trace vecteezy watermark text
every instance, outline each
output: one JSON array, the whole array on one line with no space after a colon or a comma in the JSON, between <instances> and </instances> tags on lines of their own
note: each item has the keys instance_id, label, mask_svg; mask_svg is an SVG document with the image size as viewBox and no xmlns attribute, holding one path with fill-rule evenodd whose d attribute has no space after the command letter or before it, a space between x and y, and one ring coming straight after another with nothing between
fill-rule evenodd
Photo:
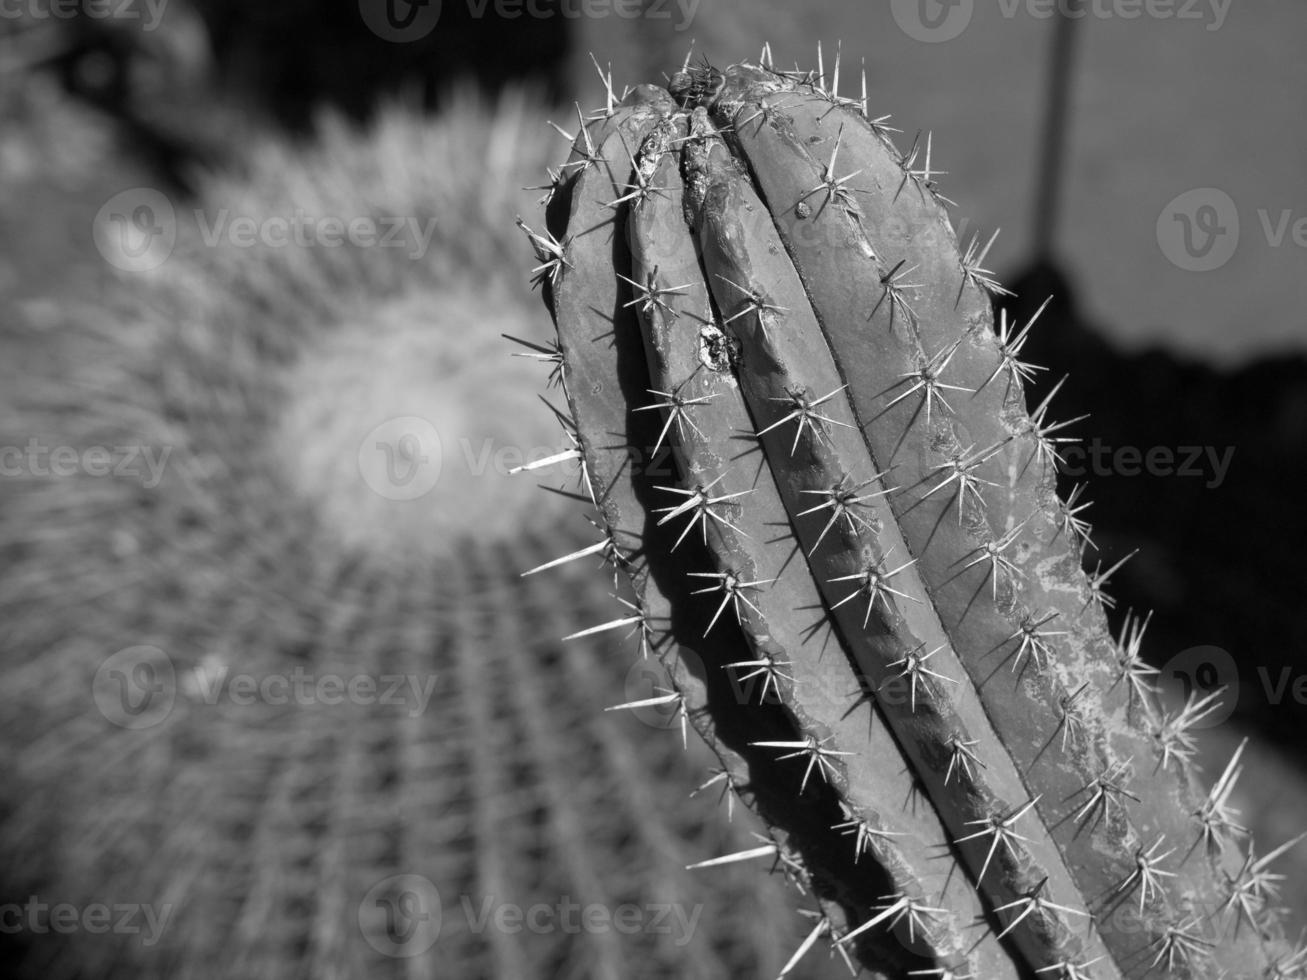
<instances>
[{"instance_id":1,"label":"vecteezy watermark text","mask_svg":"<svg viewBox=\"0 0 1307 980\"><path fill-rule=\"evenodd\" d=\"M25 901L0 904L0 934L11 935L21 933L66 935L81 932L92 934L141 935L142 946L152 947L159 941L171 918L174 908L172 904L109 903L93 902L79 905L67 902L49 903L34 895Z\"/></svg>"},{"instance_id":2,"label":"vecteezy watermark text","mask_svg":"<svg viewBox=\"0 0 1307 980\"><path fill-rule=\"evenodd\" d=\"M1115 476L1132 477L1143 475L1165 477L1204 478L1207 489L1215 489L1225 481L1236 447L1194 446L1167 447L1155 446L1144 449L1134 446L1115 447L1105 444L1097 437L1086 444L1073 443L1058 449L1063 461L1059 468L1060 472L1074 478L1090 474L1101 477Z\"/></svg>"},{"instance_id":3,"label":"vecteezy watermark text","mask_svg":"<svg viewBox=\"0 0 1307 980\"><path fill-rule=\"evenodd\" d=\"M210 214L198 207L192 213L202 244L210 249L222 246L245 249L325 248L402 249L407 258L416 261L427 256L436 230L437 218L412 215L315 215L298 208L293 213L256 216L237 214L224 207ZM171 256L178 241L179 214L169 197L154 188L138 187L119 192L105 202L92 220L92 239L101 256L114 267L126 272L147 272L161 267Z\"/></svg>"},{"instance_id":4,"label":"vecteezy watermark text","mask_svg":"<svg viewBox=\"0 0 1307 980\"><path fill-rule=\"evenodd\" d=\"M196 705L214 706L223 703L243 707L254 705L288 706L339 705L406 707L409 717L418 717L426 711L438 680L435 674L377 674L365 672L309 671L299 664L288 671L236 672L212 656L185 670L179 670L170 656L159 647L140 645L117 651L101 663L92 682L92 697L101 714L113 724L137 731L158 725L168 718L180 697Z\"/></svg>"},{"instance_id":5,"label":"vecteezy watermark text","mask_svg":"<svg viewBox=\"0 0 1307 980\"><path fill-rule=\"evenodd\" d=\"M1159 215L1156 225L1156 238L1163 255L1176 267L1189 272L1210 272L1224 267L1235 255L1242 239L1247 240L1245 214L1230 194L1218 188L1204 187L1186 191L1169 201ZM1256 228L1268 249L1279 249L1290 245L1307 250L1307 215L1290 208L1263 208L1256 208Z\"/></svg>"},{"instance_id":6,"label":"vecteezy watermark text","mask_svg":"<svg viewBox=\"0 0 1307 980\"><path fill-rule=\"evenodd\" d=\"M1234 0L998 0L997 9L1001 17L1011 21L1021 14L1040 21L1062 16L1070 20L1086 19L1131 21L1141 19L1201 23L1207 31L1218 31L1225 22ZM956 39L971 25L977 6L976 0L890 0L890 9L895 21L903 32L915 40L930 43L940 43Z\"/></svg>"},{"instance_id":7,"label":"vecteezy watermark text","mask_svg":"<svg viewBox=\"0 0 1307 980\"><path fill-rule=\"evenodd\" d=\"M140 22L142 31L154 31L160 24L169 0L0 0L0 19L32 21L47 20L69 20L79 17L95 20L110 20L124 22Z\"/></svg>"},{"instance_id":8,"label":"vecteezy watermark text","mask_svg":"<svg viewBox=\"0 0 1307 980\"><path fill-rule=\"evenodd\" d=\"M677 32L685 32L695 18L701 0L461 0L466 6L465 16L477 20L491 18L504 21L514 21L523 18L544 21L558 18L596 20L611 17L627 20L676 21L670 26ZM444 6L443 0L359 0L359 12L364 24L382 40L398 43L410 43L422 40L437 28Z\"/></svg>"},{"instance_id":9,"label":"vecteezy watermark text","mask_svg":"<svg viewBox=\"0 0 1307 980\"><path fill-rule=\"evenodd\" d=\"M145 489L156 489L159 485L172 448L132 445L76 447L66 445L48 446L33 436L25 446L0 446L0 477L19 477L24 476L65 478L80 474L92 477L138 480Z\"/></svg>"},{"instance_id":10,"label":"vecteezy watermark text","mask_svg":"<svg viewBox=\"0 0 1307 980\"><path fill-rule=\"evenodd\" d=\"M474 897L463 893L447 909L437 888L430 879L418 874L400 874L381 880L370 888L358 906L358 924L365 939L375 950L393 958L412 958L429 950L438 940L445 920L457 908L465 919L458 931L480 936L493 932L508 935L588 934L667 935L680 947L691 941L704 905L687 906L676 903L579 903L567 895L529 905L502 901L492 895Z\"/></svg>"}]
</instances>

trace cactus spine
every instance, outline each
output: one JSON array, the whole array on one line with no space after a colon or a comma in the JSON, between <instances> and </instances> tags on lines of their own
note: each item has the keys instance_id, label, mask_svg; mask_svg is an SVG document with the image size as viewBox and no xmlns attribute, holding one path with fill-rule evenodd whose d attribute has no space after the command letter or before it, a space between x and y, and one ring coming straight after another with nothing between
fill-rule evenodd
<instances>
[{"instance_id":1,"label":"cactus spine","mask_svg":"<svg viewBox=\"0 0 1307 980\"><path fill-rule=\"evenodd\" d=\"M819 900L818 923L803 951L822 937L884 976L1003 977L1296 977L1303 959L1283 945L1267 902L1265 864L1242 857L1224 783L1204 798L1189 765L1203 701L1166 716L1137 657L1140 626L1118 645L1106 629L1107 573L1081 571L1087 528L1055 493L1056 460L1066 423L1049 420L1047 401L1028 413L1022 386L1036 368L1019 360L1025 330L993 329L992 298L1004 292L983 265L987 246L959 247L935 179L929 139L901 155L865 102L839 96L837 75L774 71L765 52L759 64L684 69L666 90L644 85L618 99L606 77L607 105L586 120L548 195L545 231L528 231L541 262L536 272L558 329L558 356L585 497L602 517L604 560L628 578L641 639L666 663L683 713L717 751L729 779L775 829L774 851Z\"/></svg>"}]
</instances>

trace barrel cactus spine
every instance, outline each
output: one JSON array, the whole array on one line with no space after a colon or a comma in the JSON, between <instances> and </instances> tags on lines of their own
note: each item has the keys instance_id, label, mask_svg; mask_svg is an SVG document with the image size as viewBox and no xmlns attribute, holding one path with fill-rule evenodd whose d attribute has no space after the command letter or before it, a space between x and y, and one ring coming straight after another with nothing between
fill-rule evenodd
<instances>
[{"instance_id":1,"label":"barrel cactus spine","mask_svg":"<svg viewBox=\"0 0 1307 980\"><path fill-rule=\"evenodd\" d=\"M1190 764L1204 700L1167 715L1138 656L1143 624L1128 622L1119 644L1106 627L1108 570L1082 571L1088 532L1079 498L1058 499L1055 468L1068 423L1050 419L1050 398L1028 412L1023 387L1036 369L1019 358L1030 325L993 327L993 299L1004 292L987 269L980 238L960 249L936 180L929 137L902 155L866 100L842 98L835 73L775 71L766 52L754 65L684 67L666 90L643 85L618 97L605 73L606 106L581 120L571 156L548 187L544 228L526 228L540 261L536 274L558 330L558 348L538 352L558 369L584 498L597 509L604 540L572 557L600 556L631 585L622 615L603 627L632 629L667 668L672 688L659 694L719 752L724 782L752 803L775 830L774 840L744 856L774 855L821 903L807 949L821 937L881 975L968 977L1278 977L1298 975L1307 961L1281 941L1265 859L1244 858L1228 798L1236 764L1204 795Z\"/></svg>"}]
</instances>

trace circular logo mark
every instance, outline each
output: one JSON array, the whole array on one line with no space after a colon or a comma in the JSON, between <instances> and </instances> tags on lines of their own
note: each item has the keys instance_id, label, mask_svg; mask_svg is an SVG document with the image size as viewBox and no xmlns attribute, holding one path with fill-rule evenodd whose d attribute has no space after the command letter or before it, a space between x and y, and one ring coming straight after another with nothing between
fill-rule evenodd
<instances>
[{"instance_id":1,"label":"circular logo mark","mask_svg":"<svg viewBox=\"0 0 1307 980\"><path fill-rule=\"evenodd\" d=\"M363 480L370 489L387 500L402 501L418 499L431 491L439 480L442 464L442 443L436 428L428 420L415 416L393 418L375 428L363 439L358 451L358 467Z\"/></svg>"},{"instance_id":2,"label":"circular logo mark","mask_svg":"<svg viewBox=\"0 0 1307 980\"><path fill-rule=\"evenodd\" d=\"M1179 195L1164 208L1157 222L1156 231L1159 247L1166 258L1178 268L1192 272L1207 272L1221 268L1231 259L1237 249L1240 233L1240 220L1237 206L1229 194L1216 188L1197 188Z\"/></svg>"},{"instance_id":3,"label":"circular logo mark","mask_svg":"<svg viewBox=\"0 0 1307 980\"><path fill-rule=\"evenodd\" d=\"M402 959L416 957L428 951L438 940L442 921L442 904L437 888L428 878L414 874L401 874L384 879L370 889L358 907L358 923L364 939L376 951L386 956Z\"/></svg>"},{"instance_id":4,"label":"circular logo mark","mask_svg":"<svg viewBox=\"0 0 1307 980\"><path fill-rule=\"evenodd\" d=\"M650 656L637 659L626 674L624 685L624 704L632 706L621 713L634 716L645 725L661 731L680 727L681 705L680 699L671 697L675 691L672 678L666 666L656 657ZM702 663L696 652L681 645L676 655L693 675L704 676Z\"/></svg>"},{"instance_id":5,"label":"circular logo mark","mask_svg":"<svg viewBox=\"0 0 1307 980\"><path fill-rule=\"evenodd\" d=\"M92 224L92 238L97 249L105 260L114 267L126 272L145 272L158 268L170 257L176 244L177 224L175 209L166 195L152 188L139 187L120 192L108 200L98 211Z\"/></svg>"},{"instance_id":6,"label":"circular logo mark","mask_svg":"<svg viewBox=\"0 0 1307 980\"><path fill-rule=\"evenodd\" d=\"M1160 679L1165 686L1172 687L1182 703L1198 702L1216 693L1221 692L1190 727L1197 729L1206 729L1218 726L1228 719L1237 706L1239 695L1239 681L1237 665L1232 655L1221 647L1210 645L1189 647L1170 659L1160 671Z\"/></svg>"},{"instance_id":7,"label":"circular logo mark","mask_svg":"<svg viewBox=\"0 0 1307 980\"><path fill-rule=\"evenodd\" d=\"M411 43L422 39L434 30L440 18L443 0L359 0L359 10L364 23L372 32L383 40L396 43Z\"/></svg>"},{"instance_id":8,"label":"circular logo mark","mask_svg":"<svg viewBox=\"0 0 1307 980\"><path fill-rule=\"evenodd\" d=\"M900 29L912 39L927 43L940 43L957 39L969 25L974 13L974 0L891 0L891 12Z\"/></svg>"},{"instance_id":9,"label":"circular logo mark","mask_svg":"<svg viewBox=\"0 0 1307 980\"><path fill-rule=\"evenodd\" d=\"M112 723L127 729L140 730L149 728L166 720L175 702L177 690L175 667L164 650L151 646L135 646L121 650L107 658L97 670L92 685L92 696L101 714Z\"/></svg>"}]
</instances>

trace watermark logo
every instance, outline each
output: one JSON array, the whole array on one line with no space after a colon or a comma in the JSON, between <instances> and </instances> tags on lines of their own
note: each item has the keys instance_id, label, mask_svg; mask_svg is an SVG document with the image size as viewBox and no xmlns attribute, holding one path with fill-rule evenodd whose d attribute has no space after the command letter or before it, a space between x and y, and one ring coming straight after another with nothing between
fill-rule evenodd
<instances>
[{"instance_id":1,"label":"watermark logo","mask_svg":"<svg viewBox=\"0 0 1307 980\"><path fill-rule=\"evenodd\" d=\"M407 501L421 498L435 488L439 480L443 462L443 448L439 433L431 421L415 416L404 416L388 420L370 431L360 445L357 456L359 472L366 485L383 498L394 501Z\"/></svg>"},{"instance_id":2,"label":"watermark logo","mask_svg":"<svg viewBox=\"0 0 1307 980\"><path fill-rule=\"evenodd\" d=\"M939 43L953 40L960 36L970 24L974 13L974 0L891 0L891 13L901 30L912 39L927 43Z\"/></svg>"},{"instance_id":3,"label":"watermark logo","mask_svg":"<svg viewBox=\"0 0 1307 980\"><path fill-rule=\"evenodd\" d=\"M78 447L64 445L49 447L33 436L25 446L0 446L0 477L45 477L66 478L79 475L97 478L127 479L139 482L145 489L154 490L161 482L173 447L131 446L127 445Z\"/></svg>"},{"instance_id":4,"label":"watermark logo","mask_svg":"<svg viewBox=\"0 0 1307 980\"><path fill-rule=\"evenodd\" d=\"M475 907L470 896L464 895L461 899L462 910L472 934L481 935L490 930L503 934L516 935L525 932L538 935L561 933L570 935L612 933L627 935L669 935L676 946L686 946L691 940L704 906L700 903L688 908L674 903L623 903L612 907L599 903L580 904L567 896L560 896L555 902L541 902L526 906L511 902L500 902L493 896L484 896Z\"/></svg>"},{"instance_id":5,"label":"watermark logo","mask_svg":"<svg viewBox=\"0 0 1307 980\"><path fill-rule=\"evenodd\" d=\"M1217 489L1223 484L1234 458L1236 447L1196 446L1153 446L1145 449L1135 446L1112 446L1095 437L1086 444L1074 443L1059 448L1060 461L1059 472L1068 477L1077 478L1090 474L1100 477L1135 477L1143 475L1157 477L1202 478L1207 489Z\"/></svg>"},{"instance_id":6,"label":"watermark logo","mask_svg":"<svg viewBox=\"0 0 1307 980\"><path fill-rule=\"evenodd\" d=\"M1233 0L998 0L997 11L1003 19L1012 20L1021 15L1037 20L1048 20L1057 17L1073 20L1085 19L1133 21L1143 18L1162 21L1201 22L1207 31L1217 31L1224 25ZM958 38L971 24L975 8L974 0L891 0L891 12L900 29L909 37L927 43L947 42Z\"/></svg>"},{"instance_id":7,"label":"watermark logo","mask_svg":"<svg viewBox=\"0 0 1307 980\"><path fill-rule=\"evenodd\" d=\"M93 699L102 715L112 723L126 729L141 730L155 726L165 720L172 710L177 694L176 675L173 662L164 651L156 647L143 645L125 648L107 658L96 672L92 686Z\"/></svg>"},{"instance_id":8,"label":"watermark logo","mask_svg":"<svg viewBox=\"0 0 1307 980\"><path fill-rule=\"evenodd\" d=\"M0 904L0 934L11 935L20 933L68 935L81 932L96 935L108 934L141 936L141 946L152 947L159 941L173 914L174 907L170 902L159 905L132 903L111 903L93 902L81 905L65 902L51 904L34 895L21 903L13 902Z\"/></svg>"},{"instance_id":9,"label":"watermark logo","mask_svg":"<svg viewBox=\"0 0 1307 980\"><path fill-rule=\"evenodd\" d=\"M311 673L300 664L285 672L238 673L211 654L186 671L179 671L167 653L154 646L132 646L113 654L100 665L92 684L93 699L103 717L120 727L139 731L165 722L180 697L193 704L211 707L222 703L243 707L259 704L272 706L355 705L363 706L407 707L409 718L423 715L430 703L438 679L436 674Z\"/></svg>"},{"instance_id":10,"label":"watermark logo","mask_svg":"<svg viewBox=\"0 0 1307 980\"><path fill-rule=\"evenodd\" d=\"M1156 227L1157 241L1164 256L1177 267L1190 272L1209 272L1223 267L1234 255L1240 240L1240 220L1238 208L1230 194L1215 188L1195 188L1181 194L1168 203L1159 216Z\"/></svg>"},{"instance_id":11,"label":"watermark logo","mask_svg":"<svg viewBox=\"0 0 1307 980\"><path fill-rule=\"evenodd\" d=\"M1200 645L1185 649L1170 659L1160 670L1159 677L1164 684L1172 685L1182 703L1198 703L1211 698L1209 707L1194 718L1189 727L1195 729L1213 728L1225 722L1235 711L1239 698L1239 677L1237 665L1232 655L1221 647L1213 645Z\"/></svg>"},{"instance_id":12,"label":"watermark logo","mask_svg":"<svg viewBox=\"0 0 1307 980\"><path fill-rule=\"evenodd\" d=\"M177 242L177 221L175 209L167 196L154 188L140 187L122 191L112 197L99 209L92 223L92 240L103 258L112 266L125 272L146 272L159 268L171 255Z\"/></svg>"},{"instance_id":13,"label":"watermark logo","mask_svg":"<svg viewBox=\"0 0 1307 980\"><path fill-rule=\"evenodd\" d=\"M389 957L403 959L416 957L428 951L438 940L442 925L443 911L440 895L435 885L427 878L414 874L402 874L385 878L370 889L358 907L358 924L365 941L377 952Z\"/></svg>"},{"instance_id":14,"label":"watermark logo","mask_svg":"<svg viewBox=\"0 0 1307 980\"><path fill-rule=\"evenodd\" d=\"M620 707L623 714L631 715L650 728L662 731L679 728L685 721L683 705L670 672L661 660L655 657L641 657L628 669L624 682L624 701ZM697 653L687 647L680 647L676 655L688 671L699 676L704 676L702 662Z\"/></svg>"},{"instance_id":15,"label":"watermark logo","mask_svg":"<svg viewBox=\"0 0 1307 980\"><path fill-rule=\"evenodd\" d=\"M159 27L169 0L0 0L0 18L26 21L87 19L94 21L114 21L124 23L139 23L141 31L152 32Z\"/></svg>"},{"instance_id":16,"label":"watermark logo","mask_svg":"<svg viewBox=\"0 0 1307 980\"><path fill-rule=\"evenodd\" d=\"M423 221L413 216L381 216L361 215L350 217L310 215L299 208L290 216L275 215L258 218L246 215L234 215L224 207L211 216L197 209L195 215L202 241L211 248L225 244L237 248L255 248L282 249L292 246L303 248L341 248L347 244L356 248L402 248L407 250L407 258L417 261L426 255L435 232L436 219L428 218Z\"/></svg>"},{"instance_id":17,"label":"watermark logo","mask_svg":"<svg viewBox=\"0 0 1307 980\"><path fill-rule=\"evenodd\" d=\"M442 0L359 0L359 11L365 25L377 36L383 40L395 43L412 43L423 39L432 33L440 20L442 9Z\"/></svg>"}]
</instances>

